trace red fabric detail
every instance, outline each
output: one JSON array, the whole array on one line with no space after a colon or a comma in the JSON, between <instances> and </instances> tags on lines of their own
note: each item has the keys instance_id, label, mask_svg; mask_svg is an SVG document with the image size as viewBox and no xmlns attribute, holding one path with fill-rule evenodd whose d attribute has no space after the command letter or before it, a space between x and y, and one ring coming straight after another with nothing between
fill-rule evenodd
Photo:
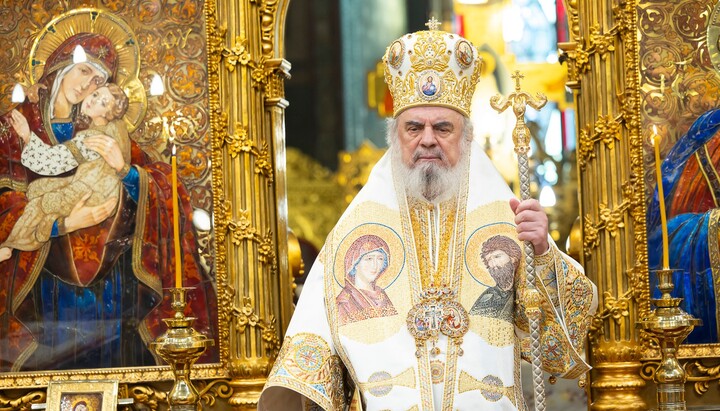
<instances>
[{"instance_id":1,"label":"red fabric detail","mask_svg":"<svg viewBox=\"0 0 720 411\"><path fill-rule=\"evenodd\" d=\"M707 183L701 167L695 155L692 155L686 163L685 167L679 180L675 187L672 199L668 211L668 218L681 214L703 212L712 208L716 208L714 199L710 188ZM710 154L711 164L716 164L720 163L720 139L709 139L706 145Z\"/></svg>"},{"instance_id":2,"label":"red fabric detail","mask_svg":"<svg viewBox=\"0 0 720 411\"><path fill-rule=\"evenodd\" d=\"M110 78L114 77L117 70L118 60L118 55L111 41L106 37L100 34L92 33L78 33L68 38L50 55L45 63L45 67L46 72L43 72L43 76L65 67L72 62L74 50L79 45L83 48L89 60L101 64L108 73Z\"/></svg>"}]
</instances>

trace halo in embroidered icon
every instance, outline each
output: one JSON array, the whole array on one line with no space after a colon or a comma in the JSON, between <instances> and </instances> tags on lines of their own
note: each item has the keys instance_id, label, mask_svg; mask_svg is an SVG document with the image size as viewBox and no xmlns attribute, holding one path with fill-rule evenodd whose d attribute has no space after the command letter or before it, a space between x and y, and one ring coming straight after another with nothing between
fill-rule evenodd
<instances>
[{"instance_id":1,"label":"halo in embroidered icon","mask_svg":"<svg viewBox=\"0 0 720 411\"><path fill-rule=\"evenodd\" d=\"M474 60L473 53L473 46L469 42L464 40L461 40L456 43L455 48L455 57L458 65L464 69L466 69L470 67Z\"/></svg>"},{"instance_id":2,"label":"halo in embroidered icon","mask_svg":"<svg viewBox=\"0 0 720 411\"><path fill-rule=\"evenodd\" d=\"M352 276L351 272L357 265L363 255L372 250L383 251L385 255L385 265L382 272L377 272L376 285L385 290L394 283L401 273L405 263L405 251L403 243L399 235L390 227L375 223L364 223L351 230L338 246L335 257L334 266L334 276L337 284L341 287L345 287L348 278Z\"/></svg>"},{"instance_id":3,"label":"halo in embroidered icon","mask_svg":"<svg viewBox=\"0 0 720 411\"><path fill-rule=\"evenodd\" d=\"M397 70L401 65L404 59L405 47L403 42L399 40L395 40L389 47L387 53L387 63L392 67Z\"/></svg>"},{"instance_id":4,"label":"halo in embroidered icon","mask_svg":"<svg viewBox=\"0 0 720 411\"><path fill-rule=\"evenodd\" d=\"M425 100L431 101L436 99L441 96L442 92L443 84L441 76L435 70L427 70L420 73L420 74L417 80L417 85L418 95Z\"/></svg>"},{"instance_id":5,"label":"halo in embroidered icon","mask_svg":"<svg viewBox=\"0 0 720 411\"><path fill-rule=\"evenodd\" d=\"M496 280L491 276L483 259L483 246L487 241L493 237L502 236L510 238L514 238L515 227L508 223L503 222L485 225L478 228L470 234L466 243L465 250L465 265L467 270L473 279L486 287L491 287L496 285ZM503 249L508 255L512 255L511 250L514 247L508 247ZM518 242L518 246L522 251L522 245Z\"/></svg>"}]
</instances>

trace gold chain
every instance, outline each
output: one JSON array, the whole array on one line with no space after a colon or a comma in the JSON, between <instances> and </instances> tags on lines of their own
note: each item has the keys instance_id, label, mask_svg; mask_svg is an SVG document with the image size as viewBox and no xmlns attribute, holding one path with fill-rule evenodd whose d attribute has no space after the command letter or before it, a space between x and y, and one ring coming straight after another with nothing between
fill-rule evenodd
<instances>
[{"instance_id":1,"label":"gold chain","mask_svg":"<svg viewBox=\"0 0 720 411\"><path fill-rule=\"evenodd\" d=\"M449 262L454 253L450 252L456 220L456 213L455 200L441 204L439 208L440 217L436 219L434 215L438 211L432 204L418 201L413 199L410 204L410 217L419 269L422 289L426 290L432 286L441 287L449 285L450 276L448 272ZM437 253L437 263L433 264L434 258L432 254L434 250L430 247L430 243L436 244L439 249ZM436 237L435 221L439 223L439 241Z\"/></svg>"}]
</instances>

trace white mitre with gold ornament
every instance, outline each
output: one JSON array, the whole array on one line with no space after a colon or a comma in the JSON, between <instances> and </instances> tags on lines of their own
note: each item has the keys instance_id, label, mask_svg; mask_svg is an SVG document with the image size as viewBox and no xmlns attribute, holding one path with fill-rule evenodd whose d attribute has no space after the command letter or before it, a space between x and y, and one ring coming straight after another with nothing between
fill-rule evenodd
<instances>
[{"instance_id":1,"label":"white mitre with gold ornament","mask_svg":"<svg viewBox=\"0 0 720 411\"><path fill-rule=\"evenodd\" d=\"M385 65L385 80L393 98L393 117L397 117L403 110L411 107L432 105L452 108L469 117L472 96L480 76L482 61L475 46L462 36L438 30L439 22L433 18L428 24L429 30L407 34L391 43L383 58Z\"/></svg>"}]
</instances>

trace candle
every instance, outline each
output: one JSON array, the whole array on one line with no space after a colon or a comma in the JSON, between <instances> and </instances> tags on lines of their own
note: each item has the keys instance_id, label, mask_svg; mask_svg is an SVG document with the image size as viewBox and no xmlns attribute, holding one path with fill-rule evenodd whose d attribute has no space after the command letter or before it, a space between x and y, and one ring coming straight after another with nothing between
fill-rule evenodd
<instances>
[{"instance_id":1,"label":"candle","mask_svg":"<svg viewBox=\"0 0 720 411\"><path fill-rule=\"evenodd\" d=\"M73 63L75 64L84 63L88 61L86 53L81 45L77 45L73 51Z\"/></svg>"},{"instance_id":2,"label":"candle","mask_svg":"<svg viewBox=\"0 0 720 411\"><path fill-rule=\"evenodd\" d=\"M182 288L181 263L181 255L179 231L178 193L177 186L177 172L176 149L174 142L173 141L171 158L172 178L172 201L173 223L174 246L175 256L175 278L176 288Z\"/></svg>"},{"instance_id":3,"label":"candle","mask_svg":"<svg viewBox=\"0 0 720 411\"><path fill-rule=\"evenodd\" d=\"M162 79L158 74L154 74L151 81L150 90L150 95L155 96L160 96L165 93L164 92L164 85Z\"/></svg>"},{"instance_id":4,"label":"candle","mask_svg":"<svg viewBox=\"0 0 720 411\"><path fill-rule=\"evenodd\" d=\"M667 223L662 177L660 155L660 149L659 145L660 141L660 137L657 133L657 129L655 125L653 125L653 142L655 158L655 163L657 182L660 212L661 219L662 239L663 269L669 269L669 252Z\"/></svg>"},{"instance_id":5,"label":"candle","mask_svg":"<svg viewBox=\"0 0 720 411\"><path fill-rule=\"evenodd\" d=\"M13 103L17 103L19 104L24 102L26 97L24 91L23 87L20 83L16 83L13 89L11 96L11 102Z\"/></svg>"}]
</instances>

